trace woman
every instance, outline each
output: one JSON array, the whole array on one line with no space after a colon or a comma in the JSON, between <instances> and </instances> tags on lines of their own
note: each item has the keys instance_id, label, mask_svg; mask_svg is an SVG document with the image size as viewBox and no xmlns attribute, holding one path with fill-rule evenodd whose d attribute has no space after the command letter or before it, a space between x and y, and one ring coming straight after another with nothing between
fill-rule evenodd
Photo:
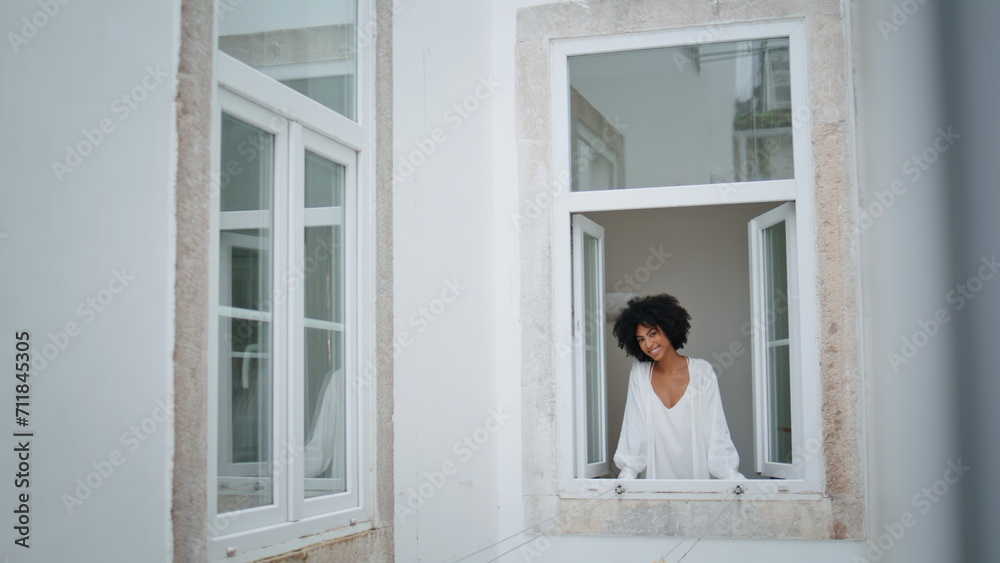
<instances>
[{"instance_id":1,"label":"woman","mask_svg":"<svg viewBox=\"0 0 1000 563\"><path fill-rule=\"evenodd\" d=\"M745 479L738 471L739 457L731 438L724 414L716 375L709 362L680 355L677 351L686 344L691 317L674 296L663 294L631 299L612 329L620 347L635 359L630 373L628 393L620 439L614 460L620 470L619 479L634 479L645 470L645 477L651 479Z\"/></svg>"}]
</instances>

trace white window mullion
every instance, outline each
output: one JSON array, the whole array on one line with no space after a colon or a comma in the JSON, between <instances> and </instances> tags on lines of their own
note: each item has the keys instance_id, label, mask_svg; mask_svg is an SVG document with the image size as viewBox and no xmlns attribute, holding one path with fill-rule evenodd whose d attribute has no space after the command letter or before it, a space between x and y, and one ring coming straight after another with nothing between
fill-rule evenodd
<instances>
[{"instance_id":1,"label":"white window mullion","mask_svg":"<svg viewBox=\"0 0 1000 563\"><path fill-rule=\"evenodd\" d=\"M289 126L288 175L288 210L289 258L288 277L289 293L288 300L290 317L287 331L290 356L288 364L287 383L290 407L286 418L288 427L287 438L291 451L295 452L284 469L289 481L289 521L296 521L302 518L303 508L303 476L300 468L305 438L302 420L304 409L304 373L305 369L304 352L304 270L303 260L304 254L304 149L301 125L292 121Z\"/></svg>"},{"instance_id":2,"label":"white window mullion","mask_svg":"<svg viewBox=\"0 0 1000 563\"><path fill-rule=\"evenodd\" d=\"M285 520L288 515L288 484L289 473L286 460L292 458L288 440L289 392L287 380L294 358L287 335L290 322L289 299L289 281L291 240L289 234L289 204L287 194L287 186L289 171L288 147L289 143L289 126L288 122L276 135L275 158L275 191L273 207L273 232L274 258L272 264L272 284L271 303L274 319L272 337L274 350L273 379L273 441L272 464L274 491L274 502Z\"/></svg>"},{"instance_id":3,"label":"white window mullion","mask_svg":"<svg viewBox=\"0 0 1000 563\"><path fill-rule=\"evenodd\" d=\"M268 322L272 322L272 317L271 313L258 311L249 309L245 309L226 306L218 306L218 313L221 315L234 318Z\"/></svg>"},{"instance_id":4,"label":"white window mullion","mask_svg":"<svg viewBox=\"0 0 1000 563\"><path fill-rule=\"evenodd\" d=\"M245 230L267 228L268 222L268 211L232 211L221 213L219 219L219 230Z\"/></svg>"},{"instance_id":5,"label":"white window mullion","mask_svg":"<svg viewBox=\"0 0 1000 563\"><path fill-rule=\"evenodd\" d=\"M754 402L754 467L756 473L763 474L766 470L765 465L768 443L767 437L768 429L767 419L768 415L768 404L766 374L767 367L766 356L766 339L762 339L759 334L762 329L760 320L762 312L765 308L763 273L764 265L761 235L759 221L755 219L748 226L749 241L751 286L751 325L753 331L751 339L753 392Z\"/></svg>"},{"instance_id":6,"label":"white window mullion","mask_svg":"<svg viewBox=\"0 0 1000 563\"><path fill-rule=\"evenodd\" d=\"M358 154L352 151L345 169L344 210L351 211L342 213L344 229L344 288L345 296L359 295L361 277L359 235L360 223L358 219ZM360 398L368 391L367 386L346 384L345 388L346 394L345 414L346 448L346 494L341 506L358 506L361 501L361 488L367 485L362 478L360 458L360 444L361 430L364 426ZM361 374L361 340L357 339L345 345L345 374ZM362 323L359 311L359 300L347 297L344 304L344 323L356 332Z\"/></svg>"},{"instance_id":7,"label":"white window mullion","mask_svg":"<svg viewBox=\"0 0 1000 563\"><path fill-rule=\"evenodd\" d=\"M344 221L344 213L342 207L333 207L331 208L311 208L305 210L304 219L306 227L313 226L338 225L342 225Z\"/></svg>"}]
</instances>

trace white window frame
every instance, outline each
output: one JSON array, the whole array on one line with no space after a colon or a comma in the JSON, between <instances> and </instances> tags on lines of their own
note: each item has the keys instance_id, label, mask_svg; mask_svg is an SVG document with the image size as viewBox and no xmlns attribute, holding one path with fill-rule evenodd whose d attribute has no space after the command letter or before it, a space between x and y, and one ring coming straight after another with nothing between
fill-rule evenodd
<instances>
[{"instance_id":1,"label":"white window frame","mask_svg":"<svg viewBox=\"0 0 1000 563\"><path fill-rule=\"evenodd\" d=\"M219 430L219 383L218 379L220 250L218 242L220 229L238 227L220 224L218 181L210 199L213 241L210 247L209 406L207 499L209 530L208 560L251 561L328 540L374 529L372 501L377 466L374 462L374 385L360 377L362 366L374 364L374 278L373 257L375 194L369 187L374 179L373 85L371 45L362 45L358 51L354 121L302 95L217 49L216 76L218 86L213 104L213 174L220 169L220 119L223 112L275 135L271 270L278 273L303 271L305 258L301 231L311 224L344 224L344 322L349 330L345 348L347 463L348 492L305 499L302 495L306 480L301 474L300 458L283 453L288 443L304 445L303 413L291 405L304 406L303 356L290 351L302 346L304 320L304 293L282 279L273 279L271 291L283 289L291 296L287 306L273 310L274 325L288 327L283 335L272 329L272 456L273 504L217 515ZM345 166L344 206L338 209L304 209L304 163L306 150ZM359 0L357 29L366 29L374 16L372 2Z\"/></svg>"},{"instance_id":2,"label":"white window frame","mask_svg":"<svg viewBox=\"0 0 1000 563\"><path fill-rule=\"evenodd\" d=\"M587 460L588 432L586 400L588 391L586 379L577 379L575 400L577 407L576 421L577 439L577 474L592 478L608 474L610 466L607 450L607 408L605 348L605 328L603 320L595 324L599 372L597 395L600 404L597 435L603 457L594 463ZM574 286L573 290L574 308L573 328L574 332L574 373L586 373L587 342L586 337L587 321L582 313L586 310L587 291L585 287L585 237L589 235L597 240L599 246L597 267L600 272L604 272L604 228L582 215L573 215L573 272ZM598 302L598 310L604 311L604 276L598 276L595 298Z\"/></svg>"},{"instance_id":3,"label":"white window frame","mask_svg":"<svg viewBox=\"0 0 1000 563\"><path fill-rule=\"evenodd\" d=\"M799 241L815 241L813 178L810 123L807 118L796 123L793 139L794 179L576 192L565 190L553 197L553 298L556 322L554 328L556 342L572 342L572 312L571 215L578 213L605 211L766 202L797 202L799 211L795 234ZM553 40L550 48L553 170L571 171L568 57L587 54L784 37L788 37L793 108L808 108L808 75L806 25L803 19L786 20L676 29L651 32ZM634 498L694 499L722 497L731 493L738 482L722 480L611 480L580 477L577 458L575 412L581 407L573 401L557 401L559 478L559 496L566 498L588 498L611 483L621 483ZM801 384L799 402L802 406L802 435L822 443L821 397L818 334L818 307L816 289L816 254L814 244L799 244L797 249L799 300ZM801 457L802 478L783 480L778 489L786 498L819 499L823 490L823 458L821 446ZM574 397L574 388L580 378L571 365L556 364L557 397ZM742 482L752 489L753 480Z\"/></svg>"},{"instance_id":4,"label":"white window frame","mask_svg":"<svg viewBox=\"0 0 1000 563\"><path fill-rule=\"evenodd\" d=\"M272 196L273 200L270 211L252 211L220 213L221 194L211 200L213 242L210 256L211 264L209 323L210 344L209 411L209 500L210 514L217 526L224 526L223 522L215 514L218 491L215 486L218 476L218 454L220 450L218 425L222 414L215 411L220 396L218 367L220 331L219 316L226 308L220 307L221 266L229 261L221 259L219 247L229 242L220 234L223 229L256 229L267 225L266 215L271 215L269 259L272 271L288 269L282 264L288 255L280 249L287 244L288 227L281 221L287 214L282 198ZM216 112L213 122L221 122L221 110L239 120L273 135L272 183L287 182L288 172L287 148L288 144L288 122L260 106L228 92L219 92L220 112ZM226 526L241 530L266 526L280 518L280 507L287 503L286 490L275 486L271 477L259 480L271 489L272 504L239 511L238 525ZM285 426L287 397L284 386L273 384L270 390L272 409L270 416L271 437L280 436L286 432ZM272 373L281 370L288 357L287 339L271 338L270 363ZM273 307L270 313L260 318L270 320L272 335L276 324L288 322L283 318L283 311ZM213 159L221 158L221 131L214 135ZM271 440L271 458L275 458L279 445ZM273 278L268 285L274 290ZM272 192L278 189L272 184Z\"/></svg>"},{"instance_id":5,"label":"white window frame","mask_svg":"<svg viewBox=\"0 0 1000 563\"><path fill-rule=\"evenodd\" d=\"M755 457L755 469L758 474L783 479L802 479L804 464L770 462L769 453L771 432L769 415L771 407L768 372L768 348L770 344L767 337L766 257L763 238L763 230L783 222L786 226L786 262L788 303L789 363L792 373L801 372L800 363L801 339L799 335L798 287L797 247L795 205L790 201L749 221L748 229L751 277L751 320L752 325L751 342L753 370ZM792 376L790 380L792 452L804 452L806 447L803 433L797 430L803 425L802 379Z\"/></svg>"}]
</instances>

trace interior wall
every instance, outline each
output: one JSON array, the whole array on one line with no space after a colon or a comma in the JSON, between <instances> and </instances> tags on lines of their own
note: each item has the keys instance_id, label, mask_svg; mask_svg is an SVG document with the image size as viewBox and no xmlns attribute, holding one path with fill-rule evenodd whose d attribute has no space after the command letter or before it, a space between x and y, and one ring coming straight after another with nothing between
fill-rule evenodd
<instances>
[{"instance_id":1,"label":"interior wall","mask_svg":"<svg viewBox=\"0 0 1000 563\"><path fill-rule=\"evenodd\" d=\"M753 411L750 342L750 296L747 222L780 204L774 203L586 213L587 217L605 227L606 291L627 292L642 296L667 293L675 296L692 317L688 342L680 353L711 362L718 377L724 409L734 443L740 455L740 473L753 478ZM611 332L613 321L606 324L608 395L608 456L612 460L619 439L632 360L619 347ZM619 469L612 464L612 471L616 476Z\"/></svg>"},{"instance_id":2,"label":"interior wall","mask_svg":"<svg viewBox=\"0 0 1000 563\"><path fill-rule=\"evenodd\" d=\"M43 2L18 0L0 3L5 42L0 52L0 121L4 126L0 164L4 177L0 193L0 356L6 369L2 397L11 417L4 422L8 445L0 459L5 518L0 545L0 560L27 562L64 561L171 561L172 377L175 233L173 222L176 157L176 103L180 2ZM29 417L27 426L13 426L15 333L30 333ZM19 471L10 431L31 431L28 488L15 488L13 476ZM12 514L16 492L30 496L30 548L16 546ZM19 37L12 46L9 33Z\"/></svg>"}]
</instances>

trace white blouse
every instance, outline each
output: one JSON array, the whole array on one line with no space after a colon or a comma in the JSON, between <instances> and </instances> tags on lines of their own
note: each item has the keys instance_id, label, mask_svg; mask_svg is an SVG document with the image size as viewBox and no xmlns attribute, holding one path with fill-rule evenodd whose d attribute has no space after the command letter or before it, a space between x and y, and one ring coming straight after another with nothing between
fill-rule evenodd
<instances>
[{"instance_id":1,"label":"white blouse","mask_svg":"<svg viewBox=\"0 0 1000 563\"><path fill-rule=\"evenodd\" d=\"M651 384L652 362L635 361L630 372L628 393L620 438L614 461L621 470L620 479L634 479L645 470L645 478L654 479L745 479L738 471L739 456L732 442L723 410L716 374L710 363L700 359L689 359L690 382L682 397L672 409L667 409L654 391Z\"/></svg>"},{"instance_id":2,"label":"white blouse","mask_svg":"<svg viewBox=\"0 0 1000 563\"><path fill-rule=\"evenodd\" d=\"M653 459L655 463L649 463L648 467L655 467L656 478L675 479L694 479L692 459L694 459L694 444L692 439L693 425L693 412L689 393L687 389L673 407L667 408L658 398L652 402L650 417L654 444L649 459ZM653 473L647 470L647 474Z\"/></svg>"}]
</instances>

